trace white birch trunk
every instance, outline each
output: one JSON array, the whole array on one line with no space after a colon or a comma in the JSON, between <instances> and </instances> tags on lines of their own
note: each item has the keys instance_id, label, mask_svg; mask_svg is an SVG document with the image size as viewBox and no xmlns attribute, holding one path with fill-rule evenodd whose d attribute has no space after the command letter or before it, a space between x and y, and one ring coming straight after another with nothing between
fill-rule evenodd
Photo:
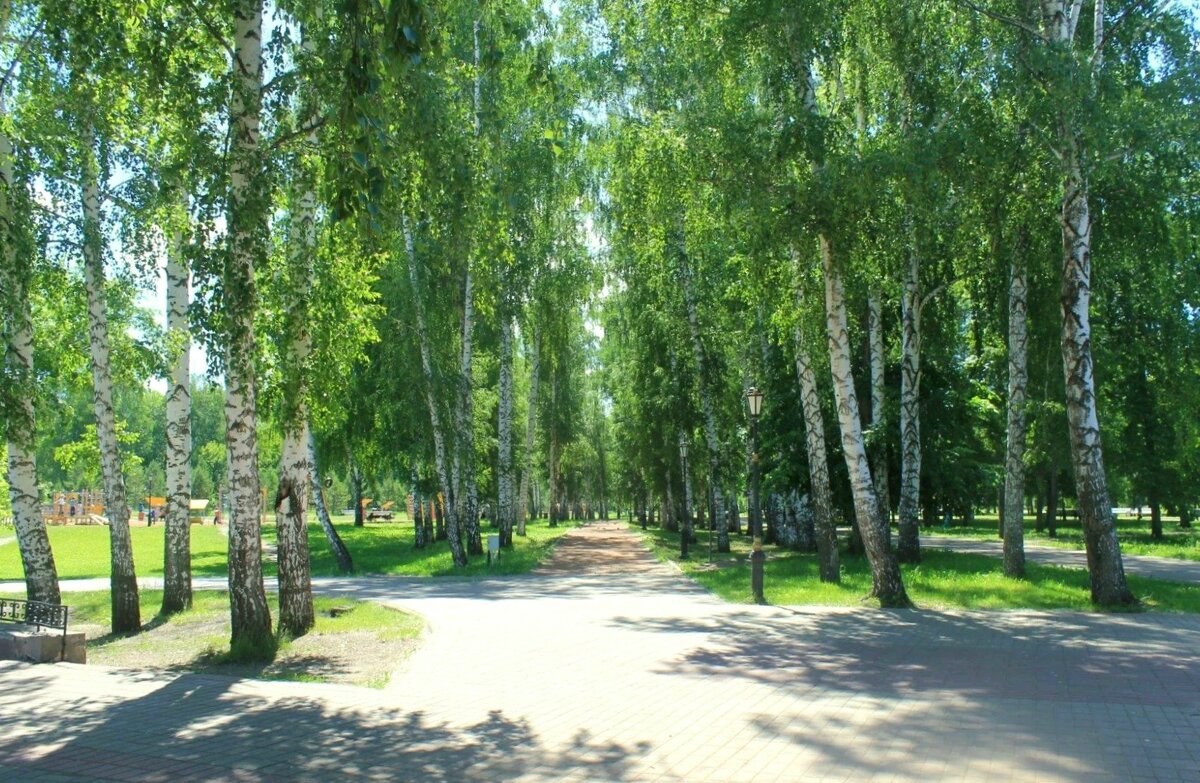
<instances>
[{"instance_id":1,"label":"white birch trunk","mask_svg":"<svg viewBox=\"0 0 1200 783\"><path fill-rule=\"evenodd\" d=\"M721 481L719 445L710 381L701 338L691 270L687 257L681 252L681 267L684 298L686 307L694 360L696 364L704 419L709 478L707 484L708 518L715 527L717 537L716 550L722 553L730 552L729 532L725 515L720 513L717 504L717 489Z\"/></svg>"},{"instance_id":2,"label":"white birch trunk","mask_svg":"<svg viewBox=\"0 0 1200 783\"><path fill-rule=\"evenodd\" d=\"M801 325L797 324L793 331L796 370L800 388L802 408L805 424L806 449L818 552L820 577L821 581L835 583L840 581L840 573L836 531L833 521L831 488L829 479L823 415L812 361Z\"/></svg>"},{"instance_id":3,"label":"white birch trunk","mask_svg":"<svg viewBox=\"0 0 1200 783\"><path fill-rule=\"evenodd\" d=\"M171 384L166 401L166 506L164 548L164 568L162 614L169 615L190 608L192 604L192 589L190 551L190 515L191 482L190 461L192 448L190 424L190 332L188 309L190 296L188 267L183 257L188 207L186 197L181 206L180 224L173 228L166 262L167 330L176 353L171 368Z\"/></svg>"},{"instance_id":4,"label":"white birch trunk","mask_svg":"<svg viewBox=\"0 0 1200 783\"><path fill-rule=\"evenodd\" d=\"M140 630L140 610L129 523L129 513L115 422L103 261L99 172L95 156L93 130L85 124L82 173L83 223L83 262L88 304L89 342L93 384L93 400L110 537L112 628L114 633L130 633Z\"/></svg>"},{"instance_id":5,"label":"white birch trunk","mask_svg":"<svg viewBox=\"0 0 1200 783\"><path fill-rule=\"evenodd\" d=\"M309 105L299 122L314 128L306 134L306 150L297 159L298 198L293 217L294 235L291 239L291 252L286 276L292 288L286 316L288 343L282 369L284 389L281 421L283 437L275 507L278 550L279 631L294 638L311 630L315 620L311 581L311 564L307 528L307 502L310 494L313 471L309 448L311 437L307 400L312 340L308 325L317 241L315 175L315 162L305 158L315 154L319 140L315 129L316 109L310 94L304 97ZM313 52L311 36L304 35L304 51Z\"/></svg>"},{"instance_id":6,"label":"white birch trunk","mask_svg":"<svg viewBox=\"0 0 1200 783\"><path fill-rule=\"evenodd\" d=\"M549 521L549 527L556 527L559 520L562 516L562 510L560 506L561 498L558 485L558 469L557 434L552 430L550 439L548 456L549 462L548 468L549 484L548 490L550 506Z\"/></svg>"},{"instance_id":7,"label":"white birch trunk","mask_svg":"<svg viewBox=\"0 0 1200 783\"><path fill-rule=\"evenodd\" d=\"M465 524L467 551L468 555L481 555L483 551L479 519L478 489L475 472L473 382L474 284L472 266L472 256L467 256L465 268L462 322L459 401L455 424L457 449L456 461L458 476L455 483L462 489L457 499L460 519ZM482 116L482 80L480 42L480 19L473 20L473 121L476 144L481 144Z\"/></svg>"},{"instance_id":8,"label":"white birch trunk","mask_svg":"<svg viewBox=\"0 0 1200 783\"><path fill-rule=\"evenodd\" d=\"M681 459L681 474L684 492L684 500L683 516L680 533L681 545L681 559L687 559L689 555L689 547L692 540L693 530L693 500L691 478L687 459ZM681 429L678 434L681 452L687 441L685 432Z\"/></svg>"},{"instance_id":9,"label":"white birch trunk","mask_svg":"<svg viewBox=\"0 0 1200 783\"><path fill-rule=\"evenodd\" d=\"M868 293L868 329L870 389L870 427L873 435L870 451L870 458L875 491L885 520L890 520L890 500L888 484L888 465L885 432L885 369L882 318L882 303L878 292L873 289Z\"/></svg>"},{"instance_id":10,"label":"white birch trunk","mask_svg":"<svg viewBox=\"0 0 1200 783\"><path fill-rule=\"evenodd\" d=\"M5 289L3 317L7 320L10 344L4 347L4 373L20 385L7 432L7 478L18 546L24 572L28 599L57 604L61 602L55 564L44 521L40 511L36 474L36 420L32 394L33 366L32 316L29 295L30 260L18 256L17 223L12 192L18 186L14 175L12 142L4 131L6 110L0 93L0 242L1 258L0 279ZM7 31L9 5L5 3L1 30Z\"/></svg>"},{"instance_id":11,"label":"white birch trunk","mask_svg":"<svg viewBox=\"0 0 1200 783\"><path fill-rule=\"evenodd\" d=\"M1003 531L1004 541L1004 571L1007 576L1018 578L1025 576L1025 561L1023 545L1024 484L1025 480L1023 458L1026 442L1026 425L1025 412L1027 379L1027 283L1023 247L1018 247L1010 266L1008 345L1008 367L1007 436Z\"/></svg>"},{"instance_id":12,"label":"white birch trunk","mask_svg":"<svg viewBox=\"0 0 1200 783\"><path fill-rule=\"evenodd\" d=\"M314 505L322 528L337 563L339 572L345 574L353 572L353 564L351 556L333 525L325 499L318 466L315 439L310 425L308 429L308 438L307 443L309 463L311 470Z\"/></svg>"},{"instance_id":13,"label":"white birch trunk","mask_svg":"<svg viewBox=\"0 0 1200 783\"><path fill-rule=\"evenodd\" d=\"M230 194L227 219L230 247L225 268L223 292L227 338L225 363L226 389L225 415L231 516L229 527L229 585L232 633L230 646L250 654L265 654L273 645L271 618L264 590L261 557L261 502L257 444L254 314L258 306L253 272L256 260L265 257L267 249L269 195L266 190L259 135L262 81L262 0L241 0L235 7L235 45L234 80L230 112Z\"/></svg>"},{"instance_id":14,"label":"white birch trunk","mask_svg":"<svg viewBox=\"0 0 1200 783\"><path fill-rule=\"evenodd\" d=\"M464 282L464 299L462 323L459 401L455 423L458 446L461 494L458 498L460 519L465 523L468 555L482 555L482 544L478 516L477 482L475 472L473 384L472 368L473 364L474 295L472 270L468 259Z\"/></svg>"},{"instance_id":15,"label":"white birch trunk","mask_svg":"<svg viewBox=\"0 0 1200 783\"><path fill-rule=\"evenodd\" d=\"M1105 474L1095 388L1089 315L1091 270L1091 230L1088 183L1082 135L1076 125L1076 108L1063 102L1058 109L1058 153L1063 170L1063 191L1060 216L1063 244L1063 261L1060 299L1062 319L1061 340L1073 469L1089 568L1092 601L1100 606L1137 603L1126 582ZM1074 0L1068 9L1063 0L1042 0L1043 28L1047 39L1065 55L1070 55L1082 2ZM1101 54L1102 37L1096 37L1092 54L1094 60ZM1103 6L1095 10L1103 29Z\"/></svg>"},{"instance_id":16,"label":"white birch trunk","mask_svg":"<svg viewBox=\"0 0 1200 783\"><path fill-rule=\"evenodd\" d=\"M311 581L310 554L307 533L307 501L311 487L311 469L308 452L309 429L306 406L301 405L297 417L287 424L280 460L280 475L275 504L278 550L279 632L294 637L302 635L312 628L315 621Z\"/></svg>"},{"instance_id":17,"label":"white birch trunk","mask_svg":"<svg viewBox=\"0 0 1200 783\"><path fill-rule=\"evenodd\" d=\"M533 453L540 368L541 336L541 323L534 323L534 336L531 355L530 384L528 399L524 454L524 468L522 473L520 489L520 509L517 522L519 536L526 536L526 523L530 506L530 498L533 463Z\"/></svg>"},{"instance_id":18,"label":"white birch trunk","mask_svg":"<svg viewBox=\"0 0 1200 783\"><path fill-rule=\"evenodd\" d=\"M505 307L501 315L498 432L498 493L497 514L501 547L511 548L515 513L513 447L513 399L514 395L513 372L513 320Z\"/></svg>"},{"instance_id":19,"label":"white birch trunk","mask_svg":"<svg viewBox=\"0 0 1200 783\"><path fill-rule=\"evenodd\" d=\"M453 508L453 493L451 479L447 467L447 453L441 419L434 394L431 351L419 281L413 236L406 217L402 218L406 249L409 279L412 290L422 366L424 394L429 412L435 450L435 466L444 500L447 534L454 564L459 567L465 566L468 561L462 544L457 516Z\"/></svg>"},{"instance_id":20,"label":"white birch trunk","mask_svg":"<svg viewBox=\"0 0 1200 783\"><path fill-rule=\"evenodd\" d=\"M920 439L919 403L921 334L920 330L921 302L919 280L919 259L914 246L911 250L905 273L902 297L900 434L901 448L901 479L899 516L898 557L901 562L920 562L919 524L920 520L920 484L922 455Z\"/></svg>"},{"instance_id":21,"label":"white birch trunk","mask_svg":"<svg viewBox=\"0 0 1200 783\"><path fill-rule=\"evenodd\" d=\"M850 345L843 284L840 273L834 263L829 241L823 234L820 238L821 257L824 274L828 340L832 381L842 436L842 448L851 484L856 514L873 577L873 594L885 607L910 606L896 558L891 548L885 520L875 494L865 446L851 366Z\"/></svg>"}]
</instances>

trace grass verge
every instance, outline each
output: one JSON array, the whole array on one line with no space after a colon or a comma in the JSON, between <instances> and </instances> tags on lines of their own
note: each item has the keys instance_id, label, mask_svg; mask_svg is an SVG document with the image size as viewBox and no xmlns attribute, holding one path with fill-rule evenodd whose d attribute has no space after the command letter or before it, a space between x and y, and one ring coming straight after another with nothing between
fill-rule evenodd
<instances>
[{"instance_id":1,"label":"grass verge","mask_svg":"<svg viewBox=\"0 0 1200 783\"><path fill-rule=\"evenodd\" d=\"M58 574L61 579L108 577L110 568L110 546L108 526L52 526L47 528ZM228 540L215 526L193 525L191 531L192 570L195 576L225 575L226 571ZM158 525L154 527L131 527L135 564L140 576L161 575L163 571L164 543L164 526ZM0 547L0 580L22 580L24 576L17 544L13 541Z\"/></svg>"},{"instance_id":2,"label":"grass verge","mask_svg":"<svg viewBox=\"0 0 1200 783\"><path fill-rule=\"evenodd\" d=\"M268 662L245 661L230 652L229 596L223 591L196 591L192 609L167 618L155 614L162 601L162 591L142 590L140 596L143 618L151 618L137 635L108 634L111 621L109 592L101 591L64 594L64 600L71 608L71 628L88 633L88 662L125 668L192 672L264 679L330 682L383 688L391 672L416 648L425 625L419 616L370 602L320 597L315 598L316 626L303 637L279 640L273 659ZM269 593L274 618L277 614L277 598Z\"/></svg>"},{"instance_id":3,"label":"grass verge","mask_svg":"<svg viewBox=\"0 0 1200 783\"><path fill-rule=\"evenodd\" d=\"M488 564L486 555L471 557L466 568L455 568L447 541L441 541L419 550L414 548L414 530L408 523L379 523L356 527L350 522L334 524L339 534L352 556L356 573L378 575L482 577L528 573L546 558L559 538L581 523L567 521L551 529L545 519L528 522L526 537L514 536L514 548L502 552L498 561ZM313 575L337 575L334 558L319 524L311 524L308 531ZM275 544L275 528L267 525L264 529L264 543ZM488 536L499 532L485 526L483 530L485 553Z\"/></svg>"},{"instance_id":4,"label":"grass verge","mask_svg":"<svg viewBox=\"0 0 1200 783\"><path fill-rule=\"evenodd\" d=\"M488 565L486 555L473 557L465 569L454 567L446 540L420 550L415 549L413 528L407 522L373 523L355 528L350 517L335 517L335 528L350 551L357 573L414 576L453 576L474 578L528 573L547 557L557 539L580 523L567 522L551 529L545 519L529 522L526 537L514 536L514 549L503 551L498 562ZM48 532L60 579L108 577L109 573L109 538L107 526L50 526ZM222 576L226 575L228 541L223 531L211 525L191 527L192 570L195 576ZM163 569L163 526L130 528L138 576L161 576ZM308 527L313 576L337 576L336 564L319 523ZM16 541L0 546L0 581L24 579ZM268 550L275 544L275 527L270 524L263 526L263 541ZM275 574L275 563L267 558L263 570L269 577ZM483 532L485 537L496 532L486 526Z\"/></svg>"},{"instance_id":5,"label":"grass verge","mask_svg":"<svg viewBox=\"0 0 1200 783\"><path fill-rule=\"evenodd\" d=\"M901 566L909 597L923 609L1027 609L1092 611L1086 570L1027 564L1027 578L1021 581L1004 577L1000 558L925 549L920 564ZM865 558L841 555L841 584L833 585L819 582L817 557L766 546L768 556L764 572L764 593L770 603L780 605L878 605L872 600L863 600L871 588L871 574ZM734 539L734 551L710 566L707 562L707 532L701 530L689 561L678 562L679 535L653 528L643 534L658 558L678 563L684 573L726 601L751 604L753 598L750 590L749 545L743 537ZM1127 576L1131 588L1148 610L1200 613L1200 586Z\"/></svg>"},{"instance_id":6,"label":"grass verge","mask_svg":"<svg viewBox=\"0 0 1200 783\"><path fill-rule=\"evenodd\" d=\"M1177 518L1163 518L1163 539L1157 541L1151 537L1148 516L1139 521L1134 517L1117 517L1118 536L1123 554L1151 556L1200 562L1200 527L1195 525L1188 529L1179 528ZM1035 518L1025 516L1025 543L1068 549L1084 549L1082 533L1077 520L1071 520L1066 524L1059 524L1056 537L1050 537L1046 531L1035 531ZM999 541L997 516L993 515L976 515L973 525L955 524L945 528L938 526L922 528L921 535L942 535Z\"/></svg>"}]
</instances>

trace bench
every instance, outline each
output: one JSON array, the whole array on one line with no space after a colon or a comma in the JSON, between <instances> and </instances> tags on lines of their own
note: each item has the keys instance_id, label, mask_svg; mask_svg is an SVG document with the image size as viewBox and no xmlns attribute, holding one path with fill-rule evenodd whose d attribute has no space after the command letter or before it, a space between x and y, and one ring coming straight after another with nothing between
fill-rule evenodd
<instances>
[{"instance_id":1,"label":"bench","mask_svg":"<svg viewBox=\"0 0 1200 783\"><path fill-rule=\"evenodd\" d=\"M67 652L69 607L45 602L16 599L0 598L0 621L34 627L39 635L44 628L62 631L59 653L59 660L66 660Z\"/></svg>"}]
</instances>

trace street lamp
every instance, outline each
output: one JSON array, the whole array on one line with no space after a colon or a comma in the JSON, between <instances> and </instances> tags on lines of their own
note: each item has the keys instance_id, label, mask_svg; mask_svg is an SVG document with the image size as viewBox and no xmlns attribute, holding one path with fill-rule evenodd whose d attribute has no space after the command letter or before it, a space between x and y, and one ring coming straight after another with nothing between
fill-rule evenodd
<instances>
[{"instance_id":1,"label":"street lamp","mask_svg":"<svg viewBox=\"0 0 1200 783\"><path fill-rule=\"evenodd\" d=\"M753 538L761 538L762 533L760 499L759 490L758 420L762 409L763 392L756 387L750 387L746 394L751 422L750 522L750 533Z\"/></svg>"},{"instance_id":2,"label":"street lamp","mask_svg":"<svg viewBox=\"0 0 1200 783\"><path fill-rule=\"evenodd\" d=\"M680 557L682 561L689 558L689 548L691 533L691 500L690 483L688 479L688 467L687 463L688 451L688 444L684 433L680 431L679 440L679 449L681 461L681 470L684 487L684 518L681 534Z\"/></svg>"},{"instance_id":3,"label":"street lamp","mask_svg":"<svg viewBox=\"0 0 1200 783\"><path fill-rule=\"evenodd\" d=\"M751 423L751 445L750 508L751 518L750 523L753 548L750 558L751 568L751 586L754 599L759 604L766 603L763 590L765 554L762 549L762 530L759 485L759 463L757 426L763 399L763 392L756 387L750 387L746 393Z\"/></svg>"}]
</instances>

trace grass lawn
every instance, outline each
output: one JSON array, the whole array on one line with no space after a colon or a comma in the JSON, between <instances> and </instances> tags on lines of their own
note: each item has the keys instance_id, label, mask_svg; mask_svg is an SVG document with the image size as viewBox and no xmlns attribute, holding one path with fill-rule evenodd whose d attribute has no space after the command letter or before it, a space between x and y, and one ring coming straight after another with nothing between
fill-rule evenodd
<instances>
[{"instance_id":1,"label":"grass lawn","mask_svg":"<svg viewBox=\"0 0 1200 783\"><path fill-rule=\"evenodd\" d=\"M525 538L514 536L514 549L502 553L498 563L488 566L486 556L473 557L464 570L453 567L448 543L443 541L419 551L413 548L413 529L408 522L371 523L354 528L351 516L334 517L336 529L352 555L357 573L417 576L450 576L481 577L527 573L548 556L556 540L578 524L571 521L550 529L546 520L530 521ZM109 530L102 526L51 526L48 530L60 579L103 577L109 576ZM193 575L200 576L222 576L226 574L228 540L215 526L194 525L191 529ZM131 527L136 569L140 576L162 575L164 529L161 525L151 528ZM337 575L332 553L319 524L310 524L308 528L313 575ZM16 541L0 546L0 581L24 579ZM275 544L275 527L270 523L263 528L264 545ZM266 561L263 570L269 575L275 575L275 563ZM484 535L495 532L485 524ZM0 539L9 535L0 529Z\"/></svg>"},{"instance_id":2,"label":"grass lawn","mask_svg":"<svg viewBox=\"0 0 1200 783\"><path fill-rule=\"evenodd\" d=\"M1140 521L1133 517L1118 517L1117 524L1122 553L1126 554L1154 556L1195 561L1200 561L1200 527L1194 526L1188 530L1179 528L1177 518L1163 518L1163 540L1157 541L1151 538L1148 515ZM1029 543L1060 548L1084 549L1082 534L1077 519L1058 526L1056 539L1049 537L1045 531L1039 532L1034 530L1035 517L1025 516L1025 540ZM921 535L943 535L998 540L997 528L998 524L996 515L976 515L974 525L953 525L945 529L938 526L921 529Z\"/></svg>"},{"instance_id":3,"label":"grass lawn","mask_svg":"<svg viewBox=\"0 0 1200 783\"><path fill-rule=\"evenodd\" d=\"M48 533L60 579L107 577L110 571L110 548L108 527L104 526L48 526ZM225 575L226 571L228 541L215 526L192 525L191 533L192 569L195 576ZM135 566L140 576L161 576L163 569L164 541L164 526L131 527ZM0 546L0 580L22 580L24 576L17 544L13 542ZM0 539L13 535L10 528L0 528Z\"/></svg>"},{"instance_id":4,"label":"grass lawn","mask_svg":"<svg viewBox=\"0 0 1200 783\"><path fill-rule=\"evenodd\" d=\"M144 631L138 635L120 636L107 633L111 620L109 592L65 593L64 600L71 608L71 628L88 633L88 663L131 668L199 672L231 676L326 682L382 687L390 674L417 645L425 625L419 616L371 603L341 598L315 598L316 626L309 634L294 640L282 640L271 663L235 663L228 660L230 631L228 595L222 591L196 591L193 609L166 619L156 615L162 599L161 591L140 591ZM277 597L269 594L274 620L277 616Z\"/></svg>"},{"instance_id":5,"label":"grass lawn","mask_svg":"<svg viewBox=\"0 0 1200 783\"><path fill-rule=\"evenodd\" d=\"M488 565L486 554L472 558L466 568L458 569L453 566L448 542L443 541L419 550L413 547L414 533L412 526L405 522L371 523L355 528L348 516L344 522L335 521L335 527L352 556L356 573L414 576L443 576L480 577L528 573L548 556L558 538L581 523L573 522L560 523L556 528L550 528L546 519L528 522L526 537L514 536L513 550L503 551L498 562ZM337 575L332 553L319 524L309 524L309 538L313 575ZM274 544L275 528L267 525L264 529L264 541ZM485 550L487 535L497 532L485 523L483 530Z\"/></svg>"},{"instance_id":6,"label":"grass lawn","mask_svg":"<svg viewBox=\"0 0 1200 783\"><path fill-rule=\"evenodd\" d=\"M1088 577L1085 570L1027 564L1028 579L1012 580L1002 575L1002 563L998 557L925 550L920 565L902 567L907 593L919 607L942 609L1044 609L1091 610ZM871 574L865 558L841 556L841 584L831 585L819 582L817 558L768 546L764 575L764 593L770 603L780 605L878 605L873 601L862 601L871 588ZM684 573L726 601L750 604L753 599L750 591L749 544L743 536L734 538L734 551L710 567L707 562L707 532L699 531L699 543L693 545L690 560L679 564ZM1200 587L1127 575L1131 590L1152 610L1200 613ZM659 558L678 562L679 536L654 527L643 534Z\"/></svg>"}]
</instances>

